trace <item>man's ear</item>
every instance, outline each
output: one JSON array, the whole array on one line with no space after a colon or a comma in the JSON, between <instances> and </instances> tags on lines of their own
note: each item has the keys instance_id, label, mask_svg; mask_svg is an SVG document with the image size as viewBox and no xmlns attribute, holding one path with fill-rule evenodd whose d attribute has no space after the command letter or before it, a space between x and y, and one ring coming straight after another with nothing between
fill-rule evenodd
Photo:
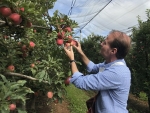
<instances>
[{"instance_id":1,"label":"man's ear","mask_svg":"<svg viewBox=\"0 0 150 113\"><path fill-rule=\"evenodd\" d=\"M117 48L113 48L111 52L114 54L118 53L117 52Z\"/></svg>"}]
</instances>

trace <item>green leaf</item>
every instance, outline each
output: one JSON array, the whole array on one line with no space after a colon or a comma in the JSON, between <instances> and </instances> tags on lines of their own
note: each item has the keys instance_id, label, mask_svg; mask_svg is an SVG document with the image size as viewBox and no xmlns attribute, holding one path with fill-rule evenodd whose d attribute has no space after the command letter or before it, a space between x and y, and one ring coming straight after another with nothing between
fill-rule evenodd
<instances>
[{"instance_id":1,"label":"green leaf","mask_svg":"<svg viewBox=\"0 0 150 113\"><path fill-rule=\"evenodd\" d=\"M61 97L62 97L62 93L60 92L58 92L58 96Z\"/></svg>"},{"instance_id":2,"label":"green leaf","mask_svg":"<svg viewBox=\"0 0 150 113\"><path fill-rule=\"evenodd\" d=\"M16 82L22 86L28 81L23 80L19 80Z\"/></svg>"},{"instance_id":3,"label":"green leaf","mask_svg":"<svg viewBox=\"0 0 150 113\"><path fill-rule=\"evenodd\" d=\"M71 76L72 74L70 70L68 73L68 76Z\"/></svg>"},{"instance_id":4,"label":"green leaf","mask_svg":"<svg viewBox=\"0 0 150 113\"><path fill-rule=\"evenodd\" d=\"M37 71L33 68L31 68L31 71L34 76L36 72Z\"/></svg>"},{"instance_id":5,"label":"green leaf","mask_svg":"<svg viewBox=\"0 0 150 113\"><path fill-rule=\"evenodd\" d=\"M44 60L41 61L45 63L45 64L49 64L48 61Z\"/></svg>"},{"instance_id":6,"label":"green leaf","mask_svg":"<svg viewBox=\"0 0 150 113\"><path fill-rule=\"evenodd\" d=\"M8 81L4 75L0 74L1 77L5 83L8 83Z\"/></svg>"},{"instance_id":7,"label":"green leaf","mask_svg":"<svg viewBox=\"0 0 150 113\"><path fill-rule=\"evenodd\" d=\"M43 79L45 74L45 70L40 71L42 72L37 73L37 75L35 77L38 79Z\"/></svg>"},{"instance_id":8,"label":"green leaf","mask_svg":"<svg viewBox=\"0 0 150 113\"><path fill-rule=\"evenodd\" d=\"M26 111L18 108L18 113L28 113Z\"/></svg>"},{"instance_id":9,"label":"green leaf","mask_svg":"<svg viewBox=\"0 0 150 113\"><path fill-rule=\"evenodd\" d=\"M5 99L12 94L12 91L9 91L6 93L5 94L3 97L3 99Z\"/></svg>"}]
</instances>

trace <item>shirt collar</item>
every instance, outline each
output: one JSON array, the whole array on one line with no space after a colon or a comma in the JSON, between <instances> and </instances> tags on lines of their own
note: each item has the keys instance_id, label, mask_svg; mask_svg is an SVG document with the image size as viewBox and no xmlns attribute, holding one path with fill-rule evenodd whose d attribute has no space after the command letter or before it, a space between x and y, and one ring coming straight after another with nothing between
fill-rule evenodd
<instances>
[{"instance_id":1,"label":"shirt collar","mask_svg":"<svg viewBox=\"0 0 150 113\"><path fill-rule=\"evenodd\" d=\"M109 67L115 63L118 62L124 62L122 63L126 64L124 59L118 59L114 61L109 63L105 64L105 60L103 63L105 68Z\"/></svg>"}]
</instances>

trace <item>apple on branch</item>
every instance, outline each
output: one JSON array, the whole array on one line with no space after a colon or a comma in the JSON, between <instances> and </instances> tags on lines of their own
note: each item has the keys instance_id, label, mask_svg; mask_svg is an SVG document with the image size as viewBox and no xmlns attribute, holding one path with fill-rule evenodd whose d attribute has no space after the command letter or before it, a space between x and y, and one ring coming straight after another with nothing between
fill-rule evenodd
<instances>
[{"instance_id":1,"label":"apple on branch","mask_svg":"<svg viewBox=\"0 0 150 113\"><path fill-rule=\"evenodd\" d=\"M5 38L3 39L8 39L8 36L6 35L2 36Z\"/></svg>"},{"instance_id":2,"label":"apple on branch","mask_svg":"<svg viewBox=\"0 0 150 113\"><path fill-rule=\"evenodd\" d=\"M48 98L52 98L53 96L53 92L49 91L48 93L47 91L47 96Z\"/></svg>"},{"instance_id":3,"label":"apple on branch","mask_svg":"<svg viewBox=\"0 0 150 113\"><path fill-rule=\"evenodd\" d=\"M72 42L73 38L70 34L68 37L67 35L67 39L69 43Z\"/></svg>"},{"instance_id":4,"label":"apple on branch","mask_svg":"<svg viewBox=\"0 0 150 113\"><path fill-rule=\"evenodd\" d=\"M78 44L76 40L72 40L70 43L71 46L74 46L72 45L78 46Z\"/></svg>"},{"instance_id":5,"label":"apple on branch","mask_svg":"<svg viewBox=\"0 0 150 113\"><path fill-rule=\"evenodd\" d=\"M3 7L0 7L0 13L5 17L9 16L12 12L10 8L5 6L1 6Z\"/></svg>"},{"instance_id":6,"label":"apple on branch","mask_svg":"<svg viewBox=\"0 0 150 113\"><path fill-rule=\"evenodd\" d=\"M22 7L21 6L20 11L24 12L24 7Z\"/></svg>"},{"instance_id":7,"label":"apple on branch","mask_svg":"<svg viewBox=\"0 0 150 113\"><path fill-rule=\"evenodd\" d=\"M57 38L56 42L58 46L59 45L62 45L63 43L63 39Z\"/></svg>"},{"instance_id":8,"label":"apple on branch","mask_svg":"<svg viewBox=\"0 0 150 113\"><path fill-rule=\"evenodd\" d=\"M27 51L27 46L25 45L24 44L21 48L22 51L25 52Z\"/></svg>"},{"instance_id":9,"label":"apple on branch","mask_svg":"<svg viewBox=\"0 0 150 113\"><path fill-rule=\"evenodd\" d=\"M29 21L27 21L25 27L31 27L32 25L33 24Z\"/></svg>"},{"instance_id":10,"label":"apple on branch","mask_svg":"<svg viewBox=\"0 0 150 113\"><path fill-rule=\"evenodd\" d=\"M10 104L9 106L9 110L13 111L14 110L16 109L16 104Z\"/></svg>"},{"instance_id":11,"label":"apple on branch","mask_svg":"<svg viewBox=\"0 0 150 113\"><path fill-rule=\"evenodd\" d=\"M14 65L10 65L6 68L10 71L13 72L15 69Z\"/></svg>"},{"instance_id":12,"label":"apple on branch","mask_svg":"<svg viewBox=\"0 0 150 113\"><path fill-rule=\"evenodd\" d=\"M63 45L65 45L65 47L67 47L71 46L69 42L67 42Z\"/></svg>"},{"instance_id":13,"label":"apple on branch","mask_svg":"<svg viewBox=\"0 0 150 113\"><path fill-rule=\"evenodd\" d=\"M35 28L33 31L33 33L36 33L37 32Z\"/></svg>"},{"instance_id":14,"label":"apple on branch","mask_svg":"<svg viewBox=\"0 0 150 113\"><path fill-rule=\"evenodd\" d=\"M71 32L72 31L71 27L65 27L64 30L66 32Z\"/></svg>"},{"instance_id":15,"label":"apple on branch","mask_svg":"<svg viewBox=\"0 0 150 113\"><path fill-rule=\"evenodd\" d=\"M21 16L17 13L12 13L9 17L9 19L14 23L12 24L19 25L22 21L22 20Z\"/></svg>"},{"instance_id":16,"label":"apple on branch","mask_svg":"<svg viewBox=\"0 0 150 113\"><path fill-rule=\"evenodd\" d=\"M31 41L29 43L29 47L32 48L36 47L35 46L35 43Z\"/></svg>"},{"instance_id":17,"label":"apple on branch","mask_svg":"<svg viewBox=\"0 0 150 113\"><path fill-rule=\"evenodd\" d=\"M57 35L58 38L64 38L65 36L65 32L63 30L61 33L60 31Z\"/></svg>"},{"instance_id":18,"label":"apple on branch","mask_svg":"<svg viewBox=\"0 0 150 113\"><path fill-rule=\"evenodd\" d=\"M64 85L69 85L70 83L71 76L70 76L66 78L64 82L66 84Z\"/></svg>"},{"instance_id":19,"label":"apple on branch","mask_svg":"<svg viewBox=\"0 0 150 113\"><path fill-rule=\"evenodd\" d=\"M31 66L29 67L34 68L35 66L35 64L33 63L29 65Z\"/></svg>"}]
</instances>

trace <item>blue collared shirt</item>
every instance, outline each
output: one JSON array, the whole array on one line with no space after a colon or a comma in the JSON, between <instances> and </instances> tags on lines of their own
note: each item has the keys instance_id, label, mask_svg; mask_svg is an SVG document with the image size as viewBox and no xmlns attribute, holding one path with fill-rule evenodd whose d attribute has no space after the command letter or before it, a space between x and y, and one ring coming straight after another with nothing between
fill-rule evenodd
<instances>
[{"instance_id":1,"label":"blue collared shirt","mask_svg":"<svg viewBox=\"0 0 150 113\"><path fill-rule=\"evenodd\" d=\"M128 110L126 109L129 92L131 83L131 74L129 68L127 67L125 62L124 59L120 59L122 60L117 60L113 62L106 64L105 63L105 62L97 64L94 64L91 60L87 66L87 68L88 72L93 73L85 76L81 73L79 72L75 72L72 77L70 81L72 83L77 87L81 89L88 90L94 90L99 91L96 101L95 109L96 113L128 113ZM125 65L113 65L117 62L121 62Z\"/></svg>"}]
</instances>

